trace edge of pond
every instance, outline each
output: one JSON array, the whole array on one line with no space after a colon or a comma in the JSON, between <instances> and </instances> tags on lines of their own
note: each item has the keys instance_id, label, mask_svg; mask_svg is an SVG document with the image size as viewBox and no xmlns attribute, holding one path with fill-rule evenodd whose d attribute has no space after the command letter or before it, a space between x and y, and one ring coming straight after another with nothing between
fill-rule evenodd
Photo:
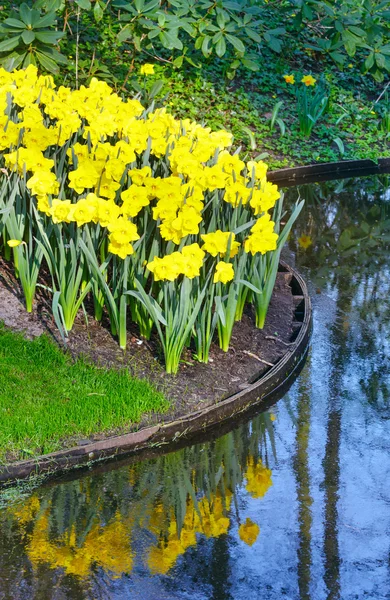
<instances>
[{"instance_id":1,"label":"edge of pond","mask_svg":"<svg viewBox=\"0 0 390 600\"><path fill-rule=\"evenodd\" d=\"M281 389L285 390L300 369L303 361L306 357L312 330L312 311L310 299L305 281L293 268L281 261L280 264L290 277L295 310L294 314L295 336L282 358L259 378L247 384L246 388L206 408L185 415L173 421L141 429L136 432L110 437L103 440L58 451L32 459L17 462L0 467L0 484L9 483L35 475L63 473L72 468L88 465L92 462L140 453L145 450L157 449L163 446L167 451L167 445L174 445L185 440L187 441L218 427L250 411L277 396Z\"/></svg>"},{"instance_id":2,"label":"edge of pond","mask_svg":"<svg viewBox=\"0 0 390 600\"><path fill-rule=\"evenodd\" d=\"M285 168L267 172L267 179L281 187L288 187L306 183L310 183L359 176L368 176L378 174L386 174L390 173L390 157L379 158L377 162L370 159L366 159L344 160L335 162L321 163L303 166Z\"/></svg>"}]
</instances>

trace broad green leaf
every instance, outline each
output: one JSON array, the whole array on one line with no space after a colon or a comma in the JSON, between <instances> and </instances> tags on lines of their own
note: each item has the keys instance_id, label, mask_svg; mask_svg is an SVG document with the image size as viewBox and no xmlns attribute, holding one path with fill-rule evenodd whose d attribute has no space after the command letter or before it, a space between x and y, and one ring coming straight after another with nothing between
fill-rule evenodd
<instances>
[{"instance_id":1,"label":"broad green leaf","mask_svg":"<svg viewBox=\"0 0 390 600\"><path fill-rule=\"evenodd\" d=\"M36 29L47 27L49 27L55 24L56 20L56 13L54 12L49 12L49 13L41 17L37 22L35 26Z\"/></svg>"},{"instance_id":2,"label":"broad green leaf","mask_svg":"<svg viewBox=\"0 0 390 600\"><path fill-rule=\"evenodd\" d=\"M210 52L209 48L209 44L211 40L211 37L209 36L205 36L203 40L201 49L203 54L206 58L209 56Z\"/></svg>"},{"instance_id":3,"label":"broad green leaf","mask_svg":"<svg viewBox=\"0 0 390 600\"><path fill-rule=\"evenodd\" d=\"M99 1L97 0L95 4L93 12L94 12L94 17L97 23L98 22L103 18L103 15L104 13Z\"/></svg>"},{"instance_id":4,"label":"broad green leaf","mask_svg":"<svg viewBox=\"0 0 390 600\"><path fill-rule=\"evenodd\" d=\"M242 58L241 61L242 65L248 69L252 71L258 71L260 67L260 65L252 60L250 59Z\"/></svg>"},{"instance_id":5,"label":"broad green leaf","mask_svg":"<svg viewBox=\"0 0 390 600\"><path fill-rule=\"evenodd\" d=\"M216 43L215 47L215 51L217 55L217 56L221 58L226 52L226 43L224 37L220 37L222 38Z\"/></svg>"},{"instance_id":6,"label":"broad green leaf","mask_svg":"<svg viewBox=\"0 0 390 600\"><path fill-rule=\"evenodd\" d=\"M27 29L22 33L21 37L23 42L27 45L31 44L34 41L35 37L35 33L31 30L27 30Z\"/></svg>"},{"instance_id":7,"label":"broad green leaf","mask_svg":"<svg viewBox=\"0 0 390 600\"><path fill-rule=\"evenodd\" d=\"M32 26L33 12L31 8L25 3L24 3L20 6L19 13L21 18L24 23L29 26Z\"/></svg>"},{"instance_id":8,"label":"broad green leaf","mask_svg":"<svg viewBox=\"0 0 390 600\"><path fill-rule=\"evenodd\" d=\"M238 52L245 53L245 47L243 43L240 39L235 36L228 34L227 33L226 38L230 44L234 45L233 46Z\"/></svg>"},{"instance_id":9,"label":"broad green leaf","mask_svg":"<svg viewBox=\"0 0 390 600\"><path fill-rule=\"evenodd\" d=\"M3 22L7 25L8 25L13 28L20 29L25 29L27 25L18 19L12 18L8 18Z\"/></svg>"},{"instance_id":10,"label":"broad green leaf","mask_svg":"<svg viewBox=\"0 0 390 600\"><path fill-rule=\"evenodd\" d=\"M91 8L91 1L89 0L75 0L75 2L81 9L90 10Z\"/></svg>"},{"instance_id":11,"label":"broad green leaf","mask_svg":"<svg viewBox=\"0 0 390 600\"><path fill-rule=\"evenodd\" d=\"M7 52L17 47L20 41L21 36L16 36L12 38L1 42L0 43L0 53L3 52Z\"/></svg>"},{"instance_id":12,"label":"broad green leaf","mask_svg":"<svg viewBox=\"0 0 390 600\"><path fill-rule=\"evenodd\" d=\"M55 74L58 72L59 68L56 62L46 54L38 51L36 53L37 59L44 69L45 69L51 73Z\"/></svg>"},{"instance_id":13,"label":"broad green leaf","mask_svg":"<svg viewBox=\"0 0 390 600\"><path fill-rule=\"evenodd\" d=\"M183 62L184 58L184 55L179 55L173 62L174 66L178 68L182 67Z\"/></svg>"},{"instance_id":14,"label":"broad green leaf","mask_svg":"<svg viewBox=\"0 0 390 600\"><path fill-rule=\"evenodd\" d=\"M35 34L37 40L45 44L49 44L49 45L53 44L56 45L61 37L63 37L64 33L64 32L51 31L39 32L37 31Z\"/></svg>"}]
</instances>

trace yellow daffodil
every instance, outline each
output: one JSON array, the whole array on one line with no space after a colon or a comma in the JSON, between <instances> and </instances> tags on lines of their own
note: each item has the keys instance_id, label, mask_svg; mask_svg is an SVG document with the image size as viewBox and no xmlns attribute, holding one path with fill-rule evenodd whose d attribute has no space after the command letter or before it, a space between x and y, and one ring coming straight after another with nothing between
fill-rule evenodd
<instances>
[{"instance_id":1,"label":"yellow daffodil","mask_svg":"<svg viewBox=\"0 0 390 600\"><path fill-rule=\"evenodd\" d=\"M216 265L216 269L214 275L213 282L215 283L220 282L224 284L228 283L229 281L233 280L234 276L234 269L232 263L220 262Z\"/></svg>"},{"instance_id":2,"label":"yellow daffodil","mask_svg":"<svg viewBox=\"0 0 390 600\"><path fill-rule=\"evenodd\" d=\"M295 76L293 74L289 75L285 74L287 75L283 75L283 77L286 83L290 84L294 84L295 82Z\"/></svg>"},{"instance_id":3,"label":"yellow daffodil","mask_svg":"<svg viewBox=\"0 0 390 600\"><path fill-rule=\"evenodd\" d=\"M150 63L146 63L140 66L140 74L143 75L149 75L154 74L154 65Z\"/></svg>"},{"instance_id":4,"label":"yellow daffodil","mask_svg":"<svg viewBox=\"0 0 390 600\"><path fill-rule=\"evenodd\" d=\"M316 80L312 75L306 75L302 77L301 82L302 83L306 86L308 87L311 86L315 86Z\"/></svg>"}]
</instances>

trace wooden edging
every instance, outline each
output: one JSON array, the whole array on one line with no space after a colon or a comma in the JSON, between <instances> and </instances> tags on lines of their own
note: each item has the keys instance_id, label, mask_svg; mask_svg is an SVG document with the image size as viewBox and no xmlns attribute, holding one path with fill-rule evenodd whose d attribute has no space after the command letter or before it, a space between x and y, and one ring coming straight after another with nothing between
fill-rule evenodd
<instances>
[{"instance_id":1,"label":"wooden edging","mask_svg":"<svg viewBox=\"0 0 390 600\"><path fill-rule=\"evenodd\" d=\"M228 397L213 405L186 415L174 421L142 429L138 431L59 451L28 460L16 462L0 468L0 483L7 483L33 475L50 474L67 471L73 467L85 465L94 461L139 453L145 450L155 449L162 446L168 447L183 441L192 439L212 429L219 428L229 421L253 410L261 404L269 403L272 398L277 397L286 389L298 372L306 355L310 339L312 326L312 314L311 303L305 282L295 270L281 261L281 267L292 288L295 308L294 320L295 338L280 361L253 383L249 383L245 389Z\"/></svg>"},{"instance_id":2,"label":"wooden edging","mask_svg":"<svg viewBox=\"0 0 390 600\"><path fill-rule=\"evenodd\" d=\"M348 160L288 168L271 171L267 174L267 179L281 187L285 187L294 186L300 184L359 176L366 176L380 174L390 173L390 158L381 158L376 162L370 159Z\"/></svg>"}]
</instances>

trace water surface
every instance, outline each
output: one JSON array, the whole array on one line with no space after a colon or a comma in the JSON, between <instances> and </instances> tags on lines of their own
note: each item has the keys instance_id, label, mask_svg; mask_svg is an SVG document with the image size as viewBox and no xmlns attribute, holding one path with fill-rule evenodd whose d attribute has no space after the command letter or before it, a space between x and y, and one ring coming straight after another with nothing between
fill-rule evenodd
<instances>
[{"instance_id":1,"label":"water surface","mask_svg":"<svg viewBox=\"0 0 390 600\"><path fill-rule=\"evenodd\" d=\"M48 483L17 501L4 499L0 516L0 599L136 599L247 600L348 600L357 599L384 600L390 597L390 461L389 457L390 375L390 277L389 258L390 234L390 183L385 177L302 186L287 193L290 203L299 194L308 201L290 239L287 253L308 281L314 309L313 340L306 365L286 396L271 408L222 437L142 462L126 462L68 476L67 480Z\"/></svg>"}]
</instances>

